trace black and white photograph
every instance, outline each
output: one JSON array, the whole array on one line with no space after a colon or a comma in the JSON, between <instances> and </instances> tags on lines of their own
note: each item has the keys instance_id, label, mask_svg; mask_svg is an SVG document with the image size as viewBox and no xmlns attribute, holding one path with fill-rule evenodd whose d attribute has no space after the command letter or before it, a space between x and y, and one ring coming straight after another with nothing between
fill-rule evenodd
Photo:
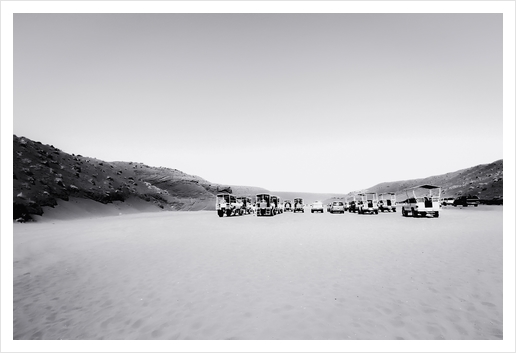
<instances>
[{"instance_id":1,"label":"black and white photograph","mask_svg":"<svg viewBox=\"0 0 516 353\"><path fill-rule=\"evenodd\" d=\"M436 2L270 1L56 2L2 2L2 351L334 351L514 351L514 126L514 1Z\"/></svg>"}]
</instances>

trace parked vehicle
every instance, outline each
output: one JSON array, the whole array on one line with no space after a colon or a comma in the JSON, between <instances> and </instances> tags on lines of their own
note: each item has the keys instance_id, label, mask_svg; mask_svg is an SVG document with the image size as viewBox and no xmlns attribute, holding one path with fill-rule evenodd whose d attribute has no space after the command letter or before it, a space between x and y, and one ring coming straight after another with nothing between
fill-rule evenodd
<instances>
[{"instance_id":1,"label":"parked vehicle","mask_svg":"<svg viewBox=\"0 0 516 353\"><path fill-rule=\"evenodd\" d=\"M292 205L292 201L290 200L285 200L284 203L284 210L285 212L289 212L293 211Z\"/></svg>"},{"instance_id":2,"label":"parked vehicle","mask_svg":"<svg viewBox=\"0 0 516 353\"><path fill-rule=\"evenodd\" d=\"M347 207L349 212L352 213L350 212L356 213L358 209L358 201L356 196L354 195L346 198L348 206Z\"/></svg>"},{"instance_id":3,"label":"parked vehicle","mask_svg":"<svg viewBox=\"0 0 516 353\"><path fill-rule=\"evenodd\" d=\"M465 207L470 206L478 207L480 203L479 197L475 196L469 195L467 196L462 196L454 200L453 205L454 206L461 206Z\"/></svg>"},{"instance_id":4,"label":"parked vehicle","mask_svg":"<svg viewBox=\"0 0 516 353\"><path fill-rule=\"evenodd\" d=\"M242 208L245 214L249 214L253 213L254 210L253 209L252 201L251 197L239 197L236 199L242 203Z\"/></svg>"},{"instance_id":5,"label":"parked vehicle","mask_svg":"<svg viewBox=\"0 0 516 353\"><path fill-rule=\"evenodd\" d=\"M271 207L272 205L274 215L282 213L280 199L278 196L272 195L271 198Z\"/></svg>"},{"instance_id":6,"label":"parked vehicle","mask_svg":"<svg viewBox=\"0 0 516 353\"><path fill-rule=\"evenodd\" d=\"M304 208L303 199L301 198L295 198L294 201L294 213L297 212L303 212L304 214Z\"/></svg>"},{"instance_id":7,"label":"parked vehicle","mask_svg":"<svg viewBox=\"0 0 516 353\"><path fill-rule=\"evenodd\" d=\"M441 201L441 205L444 206L449 206L454 204L455 199L453 198L445 198Z\"/></svg>"},{"instance_id":8,"label":"parked vehicle","mask_svg":"<svg viewBox=\"0 0 516 353\"><path fill-rule=\"evenodd\" d=\"M219 217L223 217L224 215L229 216L239 215L243 215L244 212L242 206L243 204L233 195L226 193L217 194L216 199L216 210Z\"/></svg>"},{"instance_id":9,"label":"parked vehicle","mask_svg":"<svg viewBox=\"0 0 516 353\"><path fill-rule=\"evenodd\" d=\"M316 201L311 204L311 213L317 212L324 213L324 208L323 203L319 201Z\"/></svg>"},{"instance_id":10,"label":"parked vehicle","mask_svg":"<svg viewBox=\"0 0 516 353\"><path fill-rule=\"evenodd\" d=\"M384 212L384 211L391 212L389 211L396 212L396 198L395 193L383 193L379 195L378 206L379 211Z\"/></svg>"},{"instance_id":11,"label":"parked vehicle","mask_svg":"<svg viewBox=\"0 0 516 353\"><path fill-rule=\"evenodd\" d=\"M256 215L259 216L272 216L274 215L271 201L271 195L267 194L257 194L256 197Z\"/></svg>"},{"instance_id":12,"label":"parked vehicle","mask_svg":"<svg viewBox=\"0 0 516 353\"><path fill-rule=\"evenodd\" d=\"M405 191L407 198L402 205L402 216L406 217L410 214L413 217L432 215L435 217L439 217L439 213L441 209L440 197L441 195L441 187L427 184L407 189Z\"/></svg>"},{"instance_id":13,"label":"parked vehicle","mask_svg":"<svg viewBox=\"0 0 516 353\"><path fill-rule=\"evenodd\" d=\"M345 211L344 206L344 202L342 201L333 201L330 206L330 208L329 212L333 214L334 213L344 213Z\"/></svg>"},{"instance_id":14,"label":"parked vehicle","mask_svg":"<svg viewBox=\"0 0 516 353\"><path fill-rule=\"evenodd\" d=\"M357 210L358 214L363 214L367 213L374 214L378 214L378 197L376 193L360 193L362 194L358 194L361 198L358 202L358 208Z\"/></svg>"}]
</instances>

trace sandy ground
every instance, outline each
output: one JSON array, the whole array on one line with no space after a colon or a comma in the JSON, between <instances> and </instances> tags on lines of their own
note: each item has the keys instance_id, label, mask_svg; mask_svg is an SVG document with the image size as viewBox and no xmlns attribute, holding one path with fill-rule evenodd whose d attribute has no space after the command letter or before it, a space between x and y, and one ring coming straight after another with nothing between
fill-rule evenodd
<instances>
[{"instance_id":1,"label":"sandy ground","mask_svg":"<svg viewBox=\"0 0 516 353\"><path fill-rule=\"evenodd\" d=\"M269 218L248 216L218 218L215 211L134 213L113 211L118 215L71 219L75 212L47 214L38 223L14 224L14 311L14 340L37 339L142 339L165 340L245 339L352 340L402 339L433 340L499 340L503 338L502 279L502 206L482 206L478 208L444 209L440 218L403 218L399 212L375 215L288 213Z\"/></svg>"}]
</instances>

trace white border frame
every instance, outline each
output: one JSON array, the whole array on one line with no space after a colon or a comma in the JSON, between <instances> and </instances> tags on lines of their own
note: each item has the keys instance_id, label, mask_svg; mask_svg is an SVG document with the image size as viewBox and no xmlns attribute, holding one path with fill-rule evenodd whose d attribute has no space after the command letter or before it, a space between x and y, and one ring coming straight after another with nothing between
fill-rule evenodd
<instances>
[{"instance_id":1,"label":"white border frame","mask_svg":"<svg viewBox=\"0 0 516 353\"><path fill-rule=\"evenodd\" d=\"M355 351L414 352L452 351L483 352L515 352L514 302L515 296L514 286L515 248L514 234L515 158L515 1L509 1L349 1L147 1L89 1L1 1L1 124L2 198L1 202L2 220L1 257L2 261L1 326L1 351L62 352L110 351L114 352L183 351L238 352L242 351L255 352L271 351L320 352ZM503 262L504 266L503 281L504 291L503 295L504 315L503 319L504 339L499 341L276 341L56 341L12 341L13 331L12 242L13 226L11 222L12 214L12 145L11 141L13 130L13 13L81 13L297 13L503 13L503 106L504 122L503 145L505 182L504 187L504 235Z\"/></svg>"}]
</instances>

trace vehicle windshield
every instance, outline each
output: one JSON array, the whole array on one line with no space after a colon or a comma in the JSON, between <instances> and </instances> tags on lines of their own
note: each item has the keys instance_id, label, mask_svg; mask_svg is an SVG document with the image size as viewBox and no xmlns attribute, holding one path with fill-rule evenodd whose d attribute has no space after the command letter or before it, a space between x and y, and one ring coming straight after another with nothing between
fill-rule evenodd
<instances>
[{"instance_id":1,"label":"vehicle windshield","mask_svg":"<svg viewBox=\"0 0 516 353\"><path fill-rule=\"evenodd\" d=\"M343 202L333 202L333 205L336 206L343 206Z\"/></svg>"}]
</instances>

